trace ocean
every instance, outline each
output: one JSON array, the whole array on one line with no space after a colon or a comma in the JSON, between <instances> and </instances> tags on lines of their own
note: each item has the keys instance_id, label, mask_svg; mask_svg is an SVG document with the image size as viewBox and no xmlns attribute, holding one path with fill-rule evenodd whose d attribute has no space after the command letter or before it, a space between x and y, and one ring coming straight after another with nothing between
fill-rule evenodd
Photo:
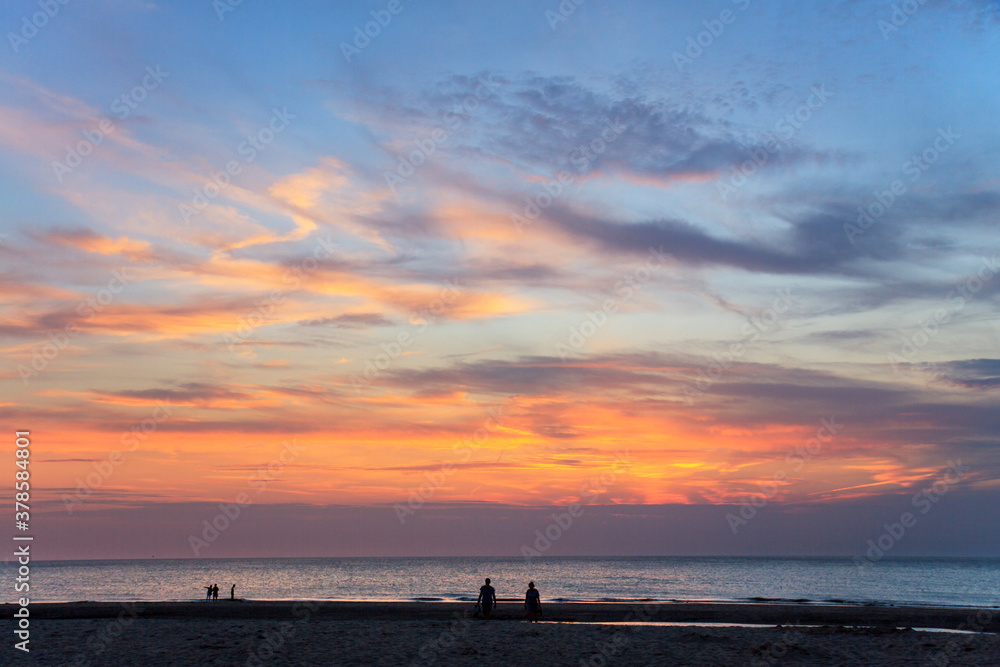
<instances>
[{"instance_id":1,"label":"ocean","mask_svg":"<svg viewBox=\"0 0 1000 667\"><path fill-rule=\"evenodd\" d=\"M204 598L204 586L219 584L221 597L227 597L234 582L238 598L269 600L307 599L363 600L473 601L484 578L490 576L500 598L522 599L529 580L534 581L546 601L798 601L861 604L901 604L1000 607L1000 559L914 558L886 559L860 567L847 558L626 557L543 557L538 559L453 557L449 558L313 558L54 561L32 562L31 601L187 600ZM13 563L6 562L6 579L13 580Z\"/></svg>"}]
</instances>

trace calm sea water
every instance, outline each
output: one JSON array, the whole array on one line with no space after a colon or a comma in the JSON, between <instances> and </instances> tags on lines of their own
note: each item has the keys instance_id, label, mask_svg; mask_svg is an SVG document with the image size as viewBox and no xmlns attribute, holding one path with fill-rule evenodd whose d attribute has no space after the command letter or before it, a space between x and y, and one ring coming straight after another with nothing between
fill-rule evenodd
<instances>
[{"instance_id":1,"label":"calm sea water","mask_svg":"<svg viewBox=\"0 0 1000 667\"><path fill-rule=\"evenodd\" d=\"M676 600L798 600L861 603L977 606L1000 606L1000 559L886 559L860 569L846 558L725 558L657 557L635 558L547 557L528 562L522 558L457 558L182 559L172 560L56 561L32 563L31 599L38 601L117 600L183 600L204 598L204 586L218 583L221 597L229 597L229 587L235 582L237 597L252 599L412 600L474 600L484 577L491 577L500 598L521 598L529 580L534 580L545 600L588 601ZM5 580L15 576L8 561Z\"/></svg>"}]
</instances>

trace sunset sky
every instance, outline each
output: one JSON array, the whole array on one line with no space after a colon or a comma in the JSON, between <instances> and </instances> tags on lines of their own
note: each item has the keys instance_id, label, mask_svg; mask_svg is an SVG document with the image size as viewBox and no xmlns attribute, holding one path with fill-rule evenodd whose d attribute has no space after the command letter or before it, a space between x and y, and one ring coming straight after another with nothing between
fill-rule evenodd
<instances>
[{"instance_id":1,"label":"sunset sky","mask_svg":"<svg viewBox=\"0 0 1000 667\"><path fill-rule=\"evenodd\" d=\"M453 2L52 2L48 17L36 2L7 2L0 13L0 277L2 288L0 407L9 430L31 430L33 509L40 551L50 558L461 553L515 555L573 502L588 506L548 553L861 553L905 510L918 522L893 553L1000 554L1000 319L1000 131L1000 4L993 0L927 0L908 16L886 2L639 1ZM239 518L199 552L188 539L236 498L248 499ZM916 495L938 483L933 504Z\"/></svg>"}]
</instances>

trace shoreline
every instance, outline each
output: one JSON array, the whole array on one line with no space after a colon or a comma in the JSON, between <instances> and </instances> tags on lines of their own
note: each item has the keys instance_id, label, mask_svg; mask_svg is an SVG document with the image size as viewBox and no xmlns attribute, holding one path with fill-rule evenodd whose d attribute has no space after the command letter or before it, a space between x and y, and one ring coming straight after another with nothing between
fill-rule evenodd
<instances>
[{"instance_id":1,"label":"shoreline","mask_svg":"<svg viewBox=\"0 0 1000 667\"><path fill-rule=\"evenodd\" d=\"M648 598L626 599L578 599L554 598L542 601L549 605L587 605L617 607L633 605L731 605L766 606L781 605L811 607L821 606L828 607L906 609L979 610L993 610L1000 614L1000 605L985 605L909 602L789 599L779 598L763 598L728 600L704 599L662 599ZM46 606L85 604L110 604L139 603L143 604L228 603L260 604L297 603L399 605L475 604L476 597L446 598L423 597L394 599L346 598L231 598L221 597L215 601L202 598L164 599L107 599L46 600L34 599L31 606ZM522 604L523 598L498 598L497 602L503 604ZM16 603L0 603L0 608Z\"/></svg>"},{"instance_id":2,"label":"shoreline","mask_svg":"<svg viewBox=\"0 0 1000 667\"><path fill-rule=\"evenodd\" d=\"M578 599L556 598L545 601L548 605L605 605L609 606L650 605L782 605L810 607L821 606L825 607L964 610L978 611L983 610L1000 612L1000 605L985 605L917 602L823 599L752 598L748 599L658 599L649 597L632 599ZM476 597L428 597L371 599L367 598L235 598L221 597L217 600L207 601L212 603L233 602L256 604L292 603L355 604L374 604L429 605L440 604L475 605ZM178 604L207 602L203 597L176 599L131 599L109 600L80 599L74 600L34 600L31 605L116 604ZM519 604L524 601L520 598L497 598L499 604ZM0 603L0 608L7 604L14 603Z\"/></svg>"},{"instance_id":3,"label":"shoreline","mask_svg":"<svg viewBox=\"0 0 1000 667\"><path fill-rule=\"evenodd\" d=\"M913 627L949 630L966 629L1000 634L1000 608L861 605L808 603L650 602L543 602L543 620L570 623L623 623L630 620L657 623L731 623L770 626L816 626L902 628ZM427 621L450 621L456 618L471 618L473 603L446 601L293 601L235 600L224 599L215 601L36 602L30 605L31 618L41 620L95 619L118 617L127 610L137 618L160 619L210 618L219 619L287 619L293 617L294 609L309 604L314 618L330 620ZM495 621L521 620L524 611L520 601L501 600L492 616ZM17 604L3 604L3 615L14 614Z\"/></svg>"}]
</instances>

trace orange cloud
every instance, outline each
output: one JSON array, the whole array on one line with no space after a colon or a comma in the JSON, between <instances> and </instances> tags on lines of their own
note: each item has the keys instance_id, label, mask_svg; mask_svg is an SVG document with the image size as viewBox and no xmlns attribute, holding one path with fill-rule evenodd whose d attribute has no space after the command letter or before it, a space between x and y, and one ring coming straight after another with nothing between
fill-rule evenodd
<instances>
[{"instance_id":1,"label":"orange cloud","mask_svg":"<svg viewBox=\"0 0 1000 667\"><path fill-rule=\"evenodd\" d=\"M112 239L108 237L92 233L81 233L79 234L69 234L55 235L54 238L58 241L85 251L105 255L126 255L129 259L138 260L148 259L149 255L150 242L134 241L125 236L121 236L117 239Z\"/></svg>"},{"instance_id":2,"label":"orange cloud","mask_svg":"<svg viewBox=\"0 0 1000 667\"><path fill-rule=\"evenodd\" d=\"M314 207L326 191L342 191L349 183L348 170L344 163L334 157L326 157L321 159L318 166L307 169L300 173L289 176L271 186L268 192L273 196L301 209L309 209Z\"/></svg>"}]
</instances>

